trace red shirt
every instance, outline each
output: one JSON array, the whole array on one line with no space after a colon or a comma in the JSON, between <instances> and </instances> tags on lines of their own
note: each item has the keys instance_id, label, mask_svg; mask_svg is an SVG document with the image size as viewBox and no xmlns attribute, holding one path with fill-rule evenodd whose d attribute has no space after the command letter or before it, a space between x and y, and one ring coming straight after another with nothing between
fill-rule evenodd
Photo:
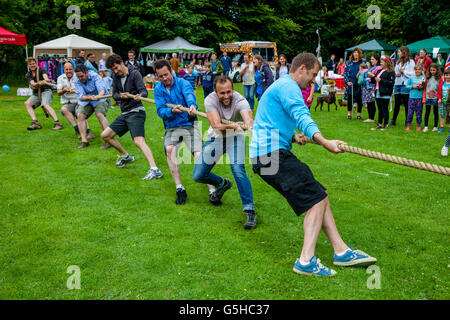
<instances>
[{"instance_id":1,"label":"red shirt","mask_svg":"<svg viewBox=\"0 0 450 320\"><path fill-rule=\"evenodd\" d=\"M431 58L427 56L426 55L424 59L424 63L422 63L424 67L424 72L426 75L429 65L433 62ZM416 64L418 64L418 63L421 58L419 56L415 61Z\"/></svg>"}]
</instances>

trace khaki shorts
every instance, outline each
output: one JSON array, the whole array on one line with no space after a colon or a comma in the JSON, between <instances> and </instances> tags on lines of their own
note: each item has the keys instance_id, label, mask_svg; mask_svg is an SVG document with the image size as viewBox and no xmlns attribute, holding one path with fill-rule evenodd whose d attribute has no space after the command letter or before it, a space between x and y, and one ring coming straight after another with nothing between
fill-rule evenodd
<instances>
[{"instance_id":1,"label":"khaki shorts","mask_svg":"<svg viewBox=\"0 0 450 320\"><path fill-rule=\"evenodd\" d=\"M105 101L98 103L94 108L90 103L84 106L78 105L76 108L76 114L83 113L88 119L94 112L96 113L100 113L106 116L108 111L108 103Z\"/></svg>"},{"instance_id":2,"label":"khaki shorts","mask_svg":"<svg viewBox=\"0 0 450 320\"><path fill-rule=\"evenodd\" d=\"M64 104L61 108L61 114L64 115L62 112L62 108L65 108L70 112L76 117L76 111L78 104L76 103L68 103Z\"/></svg>"},{"instance_id":3,"label":"khaki shorts","mask_svg":"<svg viewBox=\"0 0 450 320\"><path fill-rule=\"evenodd\" d=\"M201 152L202 148L203 141L202 140L200 131L197 125L187 126L166 129L164 139L164 150L170 145L174 145L178 148L181 142L185 142L190 152L193 154L196 152Z\"/></svg>"},{"instance_id":4,"label":"khaki shorts","mask_svg":"<svg viewBox=\"0 0 450 320\"><path fill-rule=\"evenodd\" d=\"M33 104L33 108L35 109L42 105L48 105L50 106L52 102L53 93L52 90L45 90L41 92L41 101L38 96L34 94L30 96L30 98L26 101L28 102L32 102Z\"/></svg>"}]
</instances>

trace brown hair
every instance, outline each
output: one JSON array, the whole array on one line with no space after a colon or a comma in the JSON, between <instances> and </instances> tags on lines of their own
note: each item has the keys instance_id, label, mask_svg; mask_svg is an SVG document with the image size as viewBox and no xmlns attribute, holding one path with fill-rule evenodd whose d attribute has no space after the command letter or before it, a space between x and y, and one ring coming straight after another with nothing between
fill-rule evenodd
<instances>
[{"instance_id":1,"label":"brown hair","mask_svg":"<svg viewBox=\"0 0 450 320\"><path fill-rule=\"evenodd\" d=\"M423 70L424 70L424 66L420 63L418 63L414 66L414 70L418 69Z\"/></svg>"},{"instance_id":2,"label":"brown hair","mask_svg":"<svg viewBox=\"0 0 450 320\"><path fill-rule=\"evenodd\" d=\"M25 60L27 64L32 61L35 61L37 64L37 59L33 57L29 57L25 59Z\"/></svg>"},{"instance_id":3,"label":"brown hair","mask_svg":"<svg viewBox=\"0 0 450 320\"><path fill-rule=\"evenodd\" d=\"M384 61L386 64L387 65L386 70L389 71L394 71L395 69L391 59L390 58L390 57L382 55L380 59Z\"/></svg>"},{"instance_id":4,"label":"brown hair","mask_svg":"<svg viewBox=\"0 0 450 320\"><path fill-rule=\"evenodd\" d=\"M360 69L363 69L368 68L367 64L365 63L361 63L360 65Z\"/></svg>"},{"instance_id":5,"label":"brown hair","mask_svg":"<svg viewBox=\"0 0 450 320\"><path fill-rule=\"evenodd\" d=\"M222 84L228 82L230 82L233 89L234 89L233 82L229 77L221 75L221 76L216 77L214 81L214 88L216 88L217 83Z\"/></svg>"},{"instance_id":6,"label":"brown hair","mask_svg":"<svg viewBox=\"0 0 450 320\"><path fill-rule=\"evenodd\" d=\"M433 68L437 71L434 77L439 83L441 76L441 71L439 67L436 63L431 63L426 73L426 78L427 80L431 78L432 76L430 70L432 68Z\"/></svg>"},{"instance_id":7,"label":"brown hair","mask_svg":"<svg viewBox=\"0 0 450 320\"><path fill-rule=\"evenodd\" d=\"M314 69L315 65L319 65L320 68L322 66L315 56L311 53L304 52L299 54L298 54L293 60L291 64L290 73L295 73L298 69L300 66L305 65L306 69L309 70Z\"/></svg>"},{"instance_id":8,"label":"brown hair","mask_svg":"<svg viewBox=\"0 0 450 320\"><path fill-rule=\"evenodd\" d=\"M445 75L450 74L450 68L448 68L444 70L443 74Z\"/></svg>"},{"instance_id":9,"label":"brown hair","mask_svg":"<svg viewBox=\"0 0 450 320\"><path fill-rule=\"evenodd\" d=\"M284 54L280 54L278 58L278 67L281 67L280 58L283 57L284 57L284 58L286 62L286 66L288 65L288 61L285 55Z\"/></svg>"},{"instance_id":10,"label":"brown hair","mask_svg":"<svg viewBox=\"0 0 450 320\"><path fill-rule=\"evenodd\" d=\"M412 57L409 48L406 46L402 46L397 50L402 51L403 55L404 56L400 57L398 63L402 64L403 65L412 59Z\"/></svg>"},{"instance_id":11,"label":"brown hair","mask_svg":"<svg viewBox=\"0 0 450 320\"><path fill-rule=\"evenodd\" d=\"M357 62L361 61L363 58L363 53L361 49L359 48L355 48L352 52L349 59L350 61ZM353 54L356 50L358 53L358 60L356 61L352 60L355 58L353 58Z\"/></svg>"}]
</instances>

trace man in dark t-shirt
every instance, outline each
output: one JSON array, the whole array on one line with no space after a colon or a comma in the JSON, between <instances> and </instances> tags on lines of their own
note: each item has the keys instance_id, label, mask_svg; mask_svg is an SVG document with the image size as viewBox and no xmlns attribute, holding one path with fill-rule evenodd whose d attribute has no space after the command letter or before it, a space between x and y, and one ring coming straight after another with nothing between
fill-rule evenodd
<instances>
[{"instance_id":1,"label":"man in dark t-shirt","mask_svg":"<svg viewBox=\"0 0 450 320\"><path fill-rule=\"evenodd\" d=\"M44 84L50 82L46 70L39 68L35 58L30 57L26 60L30 71L26 74L26 78L33 90L32 96L24 103L28 113L32 120L32 125L26 128L31 131L32 130L41 129L42 127L37 118L34 109L35 109L42 105L42 107L47 117L49 113L55 123L53 130L60 130L64 128L59 121L55 112L51 105L53 93L52 92L51 86Z\"/></svg>"}]
</instances>

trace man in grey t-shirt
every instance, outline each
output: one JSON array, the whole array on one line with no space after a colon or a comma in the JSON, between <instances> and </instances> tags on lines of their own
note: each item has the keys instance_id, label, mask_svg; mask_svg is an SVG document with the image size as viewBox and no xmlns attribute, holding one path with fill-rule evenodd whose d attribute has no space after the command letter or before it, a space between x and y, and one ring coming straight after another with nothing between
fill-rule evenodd
<instances>
[{"instance_id":1,"label":"man in grey t-shirt","mask_svg":"<svg viewBox=\"0 0 450 320\"><path fill-rule=\"evenodd\" d=\"M246 149L245 146L245 133L240 126L245 124L251 130L253 124L252 111L247 100L237 92L233 90L233 84L230 78L223 76L218 76L215 81L215 92L211 93L205 100L205 107L208 119L211 125L208 131L209 139L203 146L201 153L197 160L194 170L193 179L198 182L212 185L216 187L216 191L217 201L220 201L224 193L232 186L232 182L228 179L218 176L211 172L212 169L223 154L228 153L230 160L230 167L236 182L243 206L243 211L247 212L247 220L244 226L245 229L251 229L256 227L256 217L251 184L245 170ZM234 122L231 124L222 124L221 119L230 120Z\"/></svg>"}]
</instances>

